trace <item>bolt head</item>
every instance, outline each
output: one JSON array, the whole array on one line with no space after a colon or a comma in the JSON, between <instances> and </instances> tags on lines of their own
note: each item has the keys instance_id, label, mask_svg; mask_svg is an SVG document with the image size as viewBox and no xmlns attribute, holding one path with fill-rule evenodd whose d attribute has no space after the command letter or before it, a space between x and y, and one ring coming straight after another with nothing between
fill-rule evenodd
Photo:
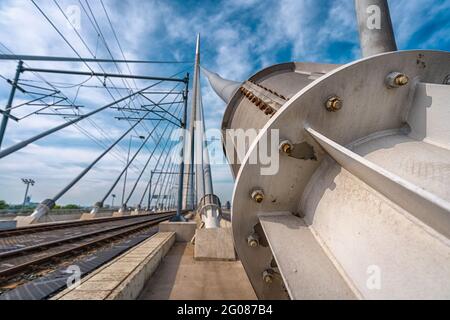
<instances>
[{"instance_id":1,"label":"bolt head","mask_svg":"<svg viewBox=\"0 0 450 320\"><path fill-rule=\"evenodd\" d=\"M293 146L291 142L287 141L282 141L280 145L280 150L284 153L288 155L290 155L291 154L293 150Z\"/></svg>"},{"instance_id":2,"label":"bolt head","mask_svg":"<svg viewBox=\"0 0 450 320\"><path fill-rule=\"evenodd\" d=\"M392 73L388 74L385 80L385 85L386 83L387 88L391 89L396 88L407 85L409 82L409 77L404 74L400 72L390 72Z\"/></svg>"},{"instance_id":3,"label":"bolt head","mask_svg":"<svg viewBox=\"0 0 450 320\"><path fill-rule=\"evenodd\" d=\"M250 240L249 242L249 246L253 248L258 247L258 241L254 240Z\"/></svg>"},{"instance_id":4,"label":"bolt head","mask_svg":"<svg viewBox=\"0 0 450 320\"><path fill-rule=\"evenodd\" d=\"M259 236L257 233L253 233L247 237L247 242L249 246L250 247L254 248L259 246Z\"/></svg>"},{"instance_id":5,"label":"bolt head","mask_svg":"<svg viewBox=\"0 0 450 320\"><path fill-rule=\"evenodd\" d=\"M251 192L250 196L255 202L260 203L264 200L264 194L263 190L259 189L255 189Z\"/></svg>"},{"instance_id":6,"label":"bolt head","mask_svg":"<svg viewBox=\"0 0 450 320\"><path fill-rule=\"evenodd\" d=\"M406 75L402 74L398 75L395 79L395 84L399 86L404 86L408 84L409 83L409 79Z\"/></svg>"},{"instance_id":7,"label":"bolt head","mask_svg":"<svg viewBox=\"0 0 450 320\"><path fill-rule=\"evenodd\" d=\"M331 112L335 112L338 111L343 108L343 103L342 99L337 96L331 96L326 102L326 109Z\"/></svg>"},{"instance_id":8,"label":"bolt head","mask_svg":"<svg viewBox=\"0 0 450 320\"><path fill-rule=\"evenodd\" d=\"M266 284L270 284L273 283L273 276L272 272L269 271L271 270L267 270L263 272L263 280Z\"/></svg>"}]
</instances>

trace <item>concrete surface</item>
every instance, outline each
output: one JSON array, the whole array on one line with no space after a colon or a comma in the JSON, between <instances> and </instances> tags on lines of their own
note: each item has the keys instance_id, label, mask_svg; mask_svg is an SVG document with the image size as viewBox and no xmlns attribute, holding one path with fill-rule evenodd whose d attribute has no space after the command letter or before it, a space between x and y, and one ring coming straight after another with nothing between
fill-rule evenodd
<instances>
[{"instance_id":1,"label":"concrete surface","mask_svg":"<svg viewBox=\"0 0 450 320\"><path fill-rule=\"evenodd\" d=\"M95 214L88 213L84 213L80 218L80 220L90 220L96 218Z\"/></svg>"},{"instance_id":2,"label":"concrete surface","mask_svg":"<svg viewBox=\"0 0 450 320\"><path fill-rule=\"evenodd\" d=\"M114 212L112 215L112 217L118 217L129 216L130 214L130 212L128 211L124 212Z\"/></svg>"},{"instance_id":3,"label":"concrete surface","mask_svg":"<svg viewBox=\"0 0 450 320\"><path fill-rule=\"evenodd\" d=\"M141 300L256 300L256 296L252 288L240 261L227 262L219 261L197 261L193 259L194 250L194 246L188 243L176 243L172 248L154 274L147 283L138 299Z\"/></svg>"},{"instance_id":4,"label":"concrete surface","mask_svg":"<svg viewBox=\"0 0 450 320\"><path fill-rule=\"evenodd\" d=\"M175 233L171 232L167 233L158 233L141 244L112 261L82 280L81 285L75 288L65 290L51 300L132 300L137 298L142 290L146 282L151 276L167 253L175 242Z\"/></svg>"},{"instance_id":5,"label":"concrete surface","mask_svg":"<svg viewBox=\"0 0 450 320\"><path fill-rule=\"evenodd\" d=\"M16 224L16 228L24 227L28 226L32 224L32 218L29 216L17 216L15 220Z\"/></svg>"},{"instance_id":6,"label":"concrete surface","mask_svg":"<svg viewBox=\"0 0 450 320\"><path fill-rule=\"evenodd\" d=\"M96 214L95 216L89 213L77 212L79 213L61 213L57 210L55 210L46 215L42 216L36 223L48 223L61 222L81 220L85 220L93 218L101 218L112 217L112 212L108 211L103 211ZM30 225L33 219L30 219L30 215L12 215L10 216L0 217L1 220L9 221L13 221L17 222L17 227L22 227Z\"/></svg>"},{"instance_id":7,"label":"concrete surface","mask_svg":"<svg viewBox=\"0 0 450 320\"><path fill-rule=\"evenodd\" d=\"M214 229L199 229L196 231L195 246L194 258L197 260L213 260L232 261L236 260L236 255L233 240L231 228L218 228Z\"/></svg>"},{"instance_id":8,"label":"concrete surface","mask_svg":"<svg viewBox=\"0 0 450 320\"><path fill-rule=\"evenodd\" d=\"M176 234L176 241L179 242L190 242L194 236L196 231L197 226L197 222L163 222L159 224L159 231L162 232L175 232Z\"/></svg>"}]
</instances>

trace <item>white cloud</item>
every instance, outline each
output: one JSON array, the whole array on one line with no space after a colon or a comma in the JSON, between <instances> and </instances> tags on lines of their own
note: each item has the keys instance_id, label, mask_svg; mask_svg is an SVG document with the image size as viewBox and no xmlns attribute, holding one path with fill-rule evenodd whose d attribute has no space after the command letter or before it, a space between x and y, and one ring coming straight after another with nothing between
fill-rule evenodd
<instances>
[{"instance_id":1,"label":"white cloud","mask_svg":"<svg viewBox=\"0 0 450 320\"><path fill-rule=\"evenodd\" d=\"M202 33L202 64L232 80L242 81L261 68L280 61L279 55L288 60L344 63L359 56L353 0L321 1L313 0L232 0L197 4L187 7L183 2L120 0L104 0L127 59L193 60L196 33ZM34 200L41 200L54 194L103 150L74 127L70 127L53 136L43 139L14 155L0 160L0 196L19 203L24 189L19 178L23 176L37 177L39 182L33 190ZM1 0L0 5L0 41L16 53L42 55L77 56L28 0ZM414 33L420 30L438 13L450 9L448 2L413 1L399 0L390 2L399 48L409 43ZM108 156L61 201L70 202L94 203L105 192L115 175L122 169L129 141L125 139L116 150L116 157ZM119 113L109 109L93 118L102 131L85 121L79 123L99 142L107 146L127 129L128 123L113 120ZM48 117L32 117L18 124L11 122L7 132L6 145L23 140L62 122L62 118ZM53 1L35 0L82 56L90 56L89 52L73 30L68 27L65 19ZM71 99L77 96L78 102L86 106L85 113L110 102L112 98L102 89L84 89L80 90L64 88L63 92ZM208 128L220 128L225 105L204 81L202 88ZM90 22L82 10L81 35L92 51L97 51L97 57L110 57ZM99 1L89 1L114 57L123 58ZM232 182L228 166L213 167L216 192L226 201L231 198ZM185 65L158 65L129 65L132 73L167 76L181 70ZM36 63L31 61L28 65L48 68L89 70L81 63ZM49 81L80 83L87 77L44 74ZM447 36L446 29L434 32L421 46L435 45ZM0 62L0 73L10 78L14 75L15 62ZM3 83L0 87L0 100L4 106L10 88ZM63 9L79 2L74 0L58 1ZM333 52L335 45L347 45L348 52ZM146 162L147 150L136 160L140 167ZM106 71L117 73L116 66L102 64ZM100 80L93 78L86 85L101 85ZM18 94L16 104L30 97ZM128 73L128 67L120 65L121 72ZM137 127L138 135L145 134L143 128ZM90 63L93 69L100 71L100 66ZM125 85L119 80L114 80L115 85ZM39 80L28 73L27 79ZM138 173L130 173L131 181ZM136 81L138 86L142 86L144 81ZM427 8L427 14L423 15L423 8Z\"/></svg>"}]
</instances>

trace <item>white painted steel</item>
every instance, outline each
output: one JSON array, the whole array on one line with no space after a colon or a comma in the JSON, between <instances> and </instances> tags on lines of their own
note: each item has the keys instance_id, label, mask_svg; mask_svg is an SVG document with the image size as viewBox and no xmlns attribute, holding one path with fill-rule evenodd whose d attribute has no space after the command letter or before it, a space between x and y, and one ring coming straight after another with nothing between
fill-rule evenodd
<instances>
[{"instance_id":1,"label":"white painted steel","mask_svg":"<svg viewBox=\"0 0 450 320\"><path fill-rule=\"evenodd\" d=\"M282 243L285 248L294 234L308 228L316 242L307 248L320 247L325 252L329 262L347 283L356 297L365 299L428 298L450 298L450 243L449 236L450 214L449 210L450 162L448 123L449 86L442 85L450 73L450 53L431 51L407 51L376 55L335 69L311 81L304 77L296 78L295 74L304 74L278 66L266 69L262 76L250 80L272 88L289 99L273 117L267 117L245 100L239 92L234 95L224 116L223 129L258 128L263 129L249 146L241 164L231 165L237 179L233 195L232 222L236 249L259 298L266 299L288 297L282 283L268 286L261 275L277 261L284 280L292 298L299 298L293 292L302 292L301 271L298 279L284 267L307 256L298 241L290 241L289 254L281 254L282 249L269 244ZM277 174L272 176L261 175L261 162L250 164L248 160L257 156L259 143L273 129L279 129L281 139L290 141L294 145L308 144L314 149L315 159L306 160L280 155L280 168ZM396 71L409 76L410 84L399 88L388 89L385 84L386 75ZM302 218L306 225L292 224L292 219L272 217L270 232L261 217L274 212L289 212ZM333 94L343 99L343 108L336 112L328 112L324 103ZM248 245L248 236L256 231L262 236L261 245L255 248ZM368 282L375 271L381 271L380 288L371 288ZM250 196L254 188L264 190L264 201L258 205ZM225 145L229 157L235 146ZM282 224L290 228L285 233ZM310 296L320 294L319 289Z\"/></svg>"}]
</instances>

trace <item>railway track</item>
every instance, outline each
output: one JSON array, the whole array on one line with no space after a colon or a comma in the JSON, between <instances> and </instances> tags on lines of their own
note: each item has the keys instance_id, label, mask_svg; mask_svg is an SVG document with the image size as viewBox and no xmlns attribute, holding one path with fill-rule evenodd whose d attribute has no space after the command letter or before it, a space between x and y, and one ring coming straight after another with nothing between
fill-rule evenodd
<instances>
[{"instance_id":1,"label":"railway track","mask_svg":"<svg viewBox=\"0 0 450 320\"><path fill-rule=\"evenodd\" d=\"M32 272L41 266L58 258L75 256L90 248L95 247L151 227L174 216L176 212L167 212L159 214L114 218L96 219L96 221L81 221L40 226L36 226L0 232L0 283L23 272Z\"/></svg>"},{"instance_id":2,"label":"railway track","mask_svg":"<svg viewBox=\"0 0 450 320\"><path fill-rule=\"evenodd\" d=\"M0 239L11 236L14 236L24 234L28 235L34 233L38 232L55 230L62 229L69 227L83 226L88 225L95 224L112 221L121 221L131 219L135 219L139 217L155 216L155 214L142 214L144 215L134 216L112 217L98 218L87 220L82 220L61 222L47 223L43 224L39 224L23 227L12 229L8 229L0 230ZM175 212L173 211L169 211L160 213L161 214Z\"/></svg>"}]
</instances>

